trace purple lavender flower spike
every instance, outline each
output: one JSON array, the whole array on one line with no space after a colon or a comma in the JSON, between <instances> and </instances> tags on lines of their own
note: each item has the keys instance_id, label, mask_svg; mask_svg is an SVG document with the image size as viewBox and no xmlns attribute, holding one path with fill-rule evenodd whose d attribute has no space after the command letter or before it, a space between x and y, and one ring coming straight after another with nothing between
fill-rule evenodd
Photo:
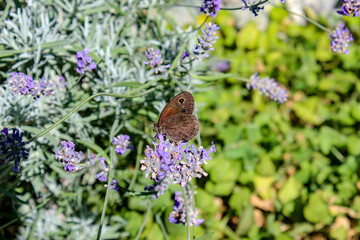
<instances>
[{"instance_id":1,"label":"purple lavender flower spike","mask_svg":"<svg viewBox=\"0 0 360 240\"><path fill-rule=\"evenodd\" d=\"M90 71L96 68L97 67L96 64L88 54L89 54L89 49L85 48L84 47L84 51L79 51L76 53L77 67L77 71L79 74L83 74L88 71Z\"/></svg>"},{"instance_id":2,"label":"purple lavender flower spike","mask_svg":"<svg viewBox=\"0 0 360 240\"><path fill-rule=\"evenodd\" d=\"M221 0L204 0L200 9L200 11L204 13L208 16L215 17L217 13L220 9Z\"/></svg>"},{"instance_id":3,"label":"purple lavender flower spike","mask_svg":"<svg viewBox=\"0 0 360 240\"><path fill-rule=\"evenodd\" d=\"M332 51L336 53L341 53L348 54L350 50L348 49L350 46L350 42L352 42L354 40L352 34L350 33L348 28L343 24L341 24L333 33L331 36L332 39L331 46Z\"/></svg>"},{"instance_id":4,"label":"purple lavender flower spike","mask_svg":"<svg viewBox=\"0 0 360 240\"><path fill-rule=\"evenodd\" d=\"M186 218L186 210L185 199L182 193L180 192L175 191L175 197L174 202L173 211L170 213L168 218L171 223L177 224L181 223L185 225L187 225ZM204 222L204 219L197 219L198 215L198 210L192 206L194 206L194 198L193 194L190 190L186 190L186 194L188 198L187 200L188 204L189 225L191 226L195 225L196 226Z\"/></svg>"},{"instance_id":5,"label":"purple lavender flower spike","mask_svg":"<svg viewBox=\"0 0 360 240\"><path fill-rule=\"evenodd\" d=\"M12 160L14 163L13 172L18 173L19 171L20 160L27 160L29 156L29 150L24 146L28 143L23 141L23 133L20 133L19 129L13 128L12 130L12 134L10 134L8 128L3 128L0 132L0 164L4 163L9 164L10 164Z\"/></svg>"},{"instance_id":6,"label":"purple lavender flower spike","mask_svg":"<svg viewBox=\"0 0 360 240\"><path fill-rule=\"evenodd\" d=\"M167 68L170 68L170 64L166 65L162 65L163 62L161 58L162 56L160 51L158 48L155 52L153 48L149 48L145 53L145 55L148 60L148 61L143 63L146 65L148 65L152 68L154 68L154 71L157 76L160 73L164 73L164 77L166 78L168 77Z\"/></svg>"},{"instance_id":7,"label":"purple lavender flower spike","mask_svg":"<svg viewBox=\"0 0 360 240\"><path fill-rule=\"evenodd\" d=\"M35 80L30 76L23 73L12 73L11 77L8 79L9 87L13 92L14 94L32 96L34 99L38 99L40 96L45 95L50 96L54 94L57 90L61 90L67 85L63 77L59 77L59 81L47 81L44 77L40 80Z\"/></svg>"},{"instance_id":8,"label":"purple lavender flower spike","mask_svg":"<svg viewBox=\"0 0 360 240\"><path fill-rule=\"evenodd\" d=\"M55 159L59 160L59 163L64 164L64 170L69 172L76 171L77 171L83 168L83 166L79 165L82 158L83 153L80 151L79 152L75 151L75 145L73 142L69 141L61 141L62 149L63 150L57 149L55 157Z\"/></svg>"},{"instance_id":9,"label":"purple lavender flower spike","mask_svg":"<svg viewBox=\"0 0 360 240\"><path fill-rule=\"evenodd\" d=\"M220 38L216 36L213 36L219 28L216 24L209 23L209 25L208 26L205 22L205 29L206 30L202 29L202 37L198 36L198 43L193 51L193 52L198 60L209 57L209 52L214 50L215 49L211 46L216 42L216 40Z\"/></svg>"},{"instance_id":10,"label":"purple lavender flower spike","mask_svg":"<svg viewBox=\"0 0 360 240\"><path fill-rule=\"evenodd\" d=\"M131 149L132 151L132 147L128 145L130 145L130 136L126 135L120 135L118 136L113 138L113 144L116 145L115 150L117 154L122 155L126 152L127 149Z\"/></svg>"},{"instance_id":11,"label":"purple lavender flower spike","mask_svg":"<svg viewBox=\"0 0 360 240\"><path fill-rule=\"evenodd\" d=\"M254 73L248 81L246 85L247 89L259 89L260 93L264 95L271 97L269 98L279 103L283 103L287 101L288 97L288 92L287 90L280 87L278 83L268 77L261 79L260 78L257 73Z\"/></svg>"},{"instance_id":12,"label":"purple lavender flower spike","mask_svg":"<svg viewBox=\"0 0 360 240\"><path fill-rule=\"evenodd\" d=\"M157 191L155 198L163 194L170 183L174 184L178 184L184 187L194 177L200 178L208 175L202 168L202 164L207 164L207 160L212 158L208 155L215 150L214 144L208 151L201 146L197 149L194 145L188 146L186 142L179 143L177 142L171 142L167 139L165 140L164 136L159 134L159 143L154 141L154 150L148 146L145 151L145 159L140 161L141 165L141 170L145 172L145 177L150 177L155 183L153 187L148 187L147 190Z\"/></svg>"},{"instance_id":13,"label":"purple lavender flower spike","mask_svg":"<svg viewBox=\"0 0 360 240\"><path fill-rule=\"evenodd\" d=\"M360 12L360 0L340 0L341 3L342 1L342 9L337 11L337 13L342 14L340 15L351 16L355 17L359 16Z\"/></svg>"}]
</instances>

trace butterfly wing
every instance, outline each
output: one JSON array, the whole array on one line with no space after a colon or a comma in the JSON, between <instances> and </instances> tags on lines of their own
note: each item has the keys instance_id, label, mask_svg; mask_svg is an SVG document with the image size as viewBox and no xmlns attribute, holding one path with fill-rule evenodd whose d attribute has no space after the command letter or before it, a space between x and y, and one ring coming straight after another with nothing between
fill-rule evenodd
<instances>
[{"instance_id":1,"label":"butterfly wing","mask_svg":"<svg viewBox=\"0 0 360 240\"><path fill-rule=\"evenodd\" d=\"M193 138L197 135L199 128L198 121L196 117L194 115L190 114L178 114L176 115L171 116L160 126L159 131L159 133L162 134L166 135L170 140L174 141L178 141L183 140L187 141Z\"/></svg>"},{"instance_id":2,"label":"butterfly wing","mask_svg":"<svg viewBox=\"0 0 360 240\"><path fill-rule=\"evenodd\" d=\"M179 114L192 114L194 110L194 99L191 93L186 91L183 91L177 95L172 99L170 101L165 107L160 115L157 125L160 126L170 117Z\"/></svg>"}]
</instances>

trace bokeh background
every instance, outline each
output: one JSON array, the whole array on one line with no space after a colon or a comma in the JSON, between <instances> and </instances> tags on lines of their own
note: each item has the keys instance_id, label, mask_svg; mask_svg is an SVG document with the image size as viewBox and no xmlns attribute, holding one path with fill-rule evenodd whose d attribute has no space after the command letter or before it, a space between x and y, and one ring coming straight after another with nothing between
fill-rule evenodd
<instances>
[{"instance_id":1,"label":"bokeh background","mask_svg":"<svg viewBox=\"0 0 360 240\"><path fill-rule=\"evenodd\" d=\"M336 15L335 1L320 1L316 4L304 1L286 1L289 8L303 14L330 29L335 29L341 21L346 23L355 39L347 56L331 53L329 34L298 17L294 18L284 9L267 5L257 18L247 11L220 11L212 21L220 26L219 37L210 58L195 64L193 71L195 80L189 89L194 95L200 127L201 145L208 148L214 141L217 151L204 168L210 176L192 181L196 191L195 202L205 222L196 228L196 236L213 233L208 239L360 239L360 188L359 173L360 137L359 133L360 107L359 99L360 87L360 50L359 45L360 19ZM150 10L136 9L136 16L118 10L107 1L84 1L75 6L73 1L59 1L52 2L38 1L60 27L59 34L45 35L53 40L61 40L58 45L41 46L40 60L23 49L31 49L33 43L12 47L2 41L0 46L1 94L1 126L19 126L28 138L64 115L89 95L109 89L109 83L118 84L114 92L123 93L152 79L142 62L145 46L157 45L170 48L163 56L170 59L182 45L176 40L175 26L182 29L201 24L206 18L195 9L179 8L160 13L155 3ZM136 162L143 158L145 146L151 144L153 135L152 124L167 101L190 82L185 78L181 85L171 79L156 86L156 92L133 100L115 100L105 97L90 103L61 126L32 145L30 160L22 163L21 175L9 174L12 166L1 166L0 225L0 237L4 239L90 239L96 236L106 189L94 178L100 167L90 167L77 173L67 174L53 157L61 139L77 141L77 147L85 152L93 151L94 144L109 152L108 132L115 118L119 119L119 133L130 135L134 150L118 158L115 164L115 177L122 187L140 191L151 182L136 167ZM169 224L168 217L173 205L173 193L179 187L173 186L159 199L129 196L114 191L110 196L103 239L135 239L142 222L146 225L139 239L186 239L186 226ZM5 86L9 72L17 71L32 72L35 76L62 74L71 82L76 77L74 54L85 46L89 47L103 71L98 70L55 99L31 100L12 96ZM290 91L289 100L283 104L279 104L262 95L258 91L246 89L245 83L232 76L249 78L254 72L274 78ZM10 12L16 13L15 7L26 8L26 2L13 1ZM3 29L11 31L11 26L2 24L2 37L7 36ZM114 35L106 22L114 23ZM153 206L150 213L146 215L150 200ZM237 1L224 1L229 7ZM153 27L163 34L156 32L150 33ZM60 24L60 13L65 16ZM185 15L173 14L178 10ZM3 10L7 3L0 3ZM140 40L134 40L137 33Z\"/></svg>"}]
</instances>

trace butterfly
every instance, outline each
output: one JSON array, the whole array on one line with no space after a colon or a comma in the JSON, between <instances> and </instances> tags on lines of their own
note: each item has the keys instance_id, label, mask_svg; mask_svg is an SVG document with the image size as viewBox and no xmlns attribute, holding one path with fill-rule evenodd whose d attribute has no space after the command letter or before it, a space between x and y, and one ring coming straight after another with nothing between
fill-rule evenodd
<instances>
[{"instance_id":1,"label":"butterfly","mask_svg":"<svg viewBox=\"0 0 360 240\"><path fill-rule=\"evenodd\" d=\"M192 139L197 135L199 128L198 122L197 118L193 115L194 107L194 99L191 93L187 91L183 91L170 100L161 113L158 122L154 124L155 129L158 134L166 135L169 140L177 142L181 140L187 141Z\"/></svg>"}]
</instances>

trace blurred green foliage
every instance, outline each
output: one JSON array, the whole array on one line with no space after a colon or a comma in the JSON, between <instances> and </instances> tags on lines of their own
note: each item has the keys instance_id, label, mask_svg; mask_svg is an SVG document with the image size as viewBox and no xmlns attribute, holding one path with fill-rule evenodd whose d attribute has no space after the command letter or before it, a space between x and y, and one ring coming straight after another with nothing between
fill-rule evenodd
<instances>
[{"instance_id":1,"label":"blurred green foliage","mask_svg":"<svg viewBox=\"0 0 360 240\"><path fill-rule=\"evenodd\" d=\"M271 76L292 91L288 103L280 105L260 95L258 91L248 91L243 83L235 78L229 78L213 82L214 90L196 93L195 98L198 105L203 106L199 111L200 127L202 138L207 140L206 145L212 141L216 143L218 151L215 158L204 168L209 172L209 180L203 182L204 189L199 189L196 201L203 213L206 220L202 228L216 233L214 239L238 237L242 239L308 239L315 237L322 239L358 239L360 231L359 192L360 188L359 173L360 136L359 132L360 48L354 43L348 55L338 55L331 53L329 34L310 24L302 26L292 22L284 10L274 8L271 12L269 26L265 31L260 30L253 22L240 29L234 27L235 20L231 13L222 11L217 18L217 23L221 26L221 36L215 47L215 55L220 59L228 59L231 63L231 72L247 78L256 71L261 76ZM356 18L345 18L356 40L360 35L360 20ZM318 21L327 27L327 20L319 17Z\"/></svg>"}]
</instances>

